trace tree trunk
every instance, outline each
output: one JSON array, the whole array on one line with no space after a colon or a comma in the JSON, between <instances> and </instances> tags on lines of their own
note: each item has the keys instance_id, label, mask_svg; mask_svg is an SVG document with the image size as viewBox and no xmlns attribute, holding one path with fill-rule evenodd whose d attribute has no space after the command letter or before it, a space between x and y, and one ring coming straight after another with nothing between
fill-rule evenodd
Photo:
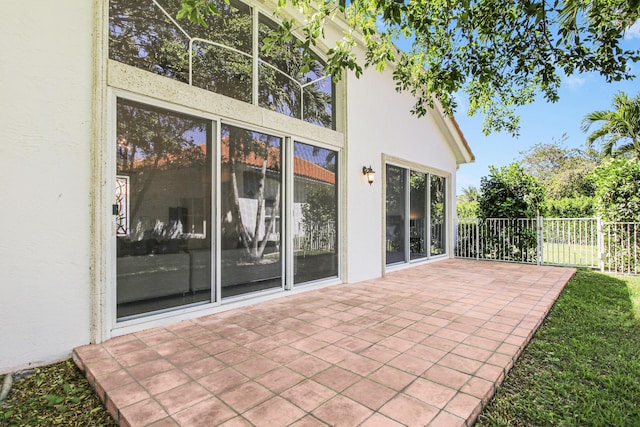
<instances>
[{"instance_id":1,"label":"tree trunk","mask_svg":"<svg viewBox=\"0 0 640 427\"><path fill-rule=\"evenodd\" d=\"M236 232L238 233L247 255L250 257L251 253L249 249L251 240L251 237L245 229L239 204L239 196L235 164L235 160L232 156L230 160L232 187L233 203L232 201L233 214L236 219Z\"/></svg>"}]
</instances>

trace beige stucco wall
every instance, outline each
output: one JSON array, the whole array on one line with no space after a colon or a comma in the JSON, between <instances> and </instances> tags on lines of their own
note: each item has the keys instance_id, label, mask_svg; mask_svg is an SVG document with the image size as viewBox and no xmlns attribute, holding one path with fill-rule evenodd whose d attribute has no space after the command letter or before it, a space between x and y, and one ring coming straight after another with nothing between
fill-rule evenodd
<instances>
[{"instance_id":1,"label":"beige stucco wall","mask_svg":"<svg viewBox=\"0 0 640 427\"><path fill-rule=\"evenodd\" d=\"M86 0L34 0L26 2L6 2L0 15L0 130L0 192L2 199L0 222L0 372L69 356L72 347L89 342L90 301L89 241L91 174L90 168L91 128L93 2Z\"/></svg>"},{"instance_id":2,"label":"beige stucco wall","mask_svg":"<svg viewBox=\"0 0 640 427\"><path fill-rule=\"evenodd\" d=\"M385 219L383 215L384 199L384 173L383 155L411 163L417 167L427 168L448 178L449 201L455 188L456 159L442 132L434 120L435 112L431 111L425 116L420 118L410 113L415 101L409 94L396 92L390 69L382 73L370 68L358 80L351 74L347 81L348 94L347 101L347 151L348 159L347 172L348 183L347 187L348 279L350 283L381 276L384 272L384 237L383 228ZM370 165L377 172L374 184L370 186L362 174L362 167ZM449 220L449 235L454 231Z\"/></svg>"}]
</instances>

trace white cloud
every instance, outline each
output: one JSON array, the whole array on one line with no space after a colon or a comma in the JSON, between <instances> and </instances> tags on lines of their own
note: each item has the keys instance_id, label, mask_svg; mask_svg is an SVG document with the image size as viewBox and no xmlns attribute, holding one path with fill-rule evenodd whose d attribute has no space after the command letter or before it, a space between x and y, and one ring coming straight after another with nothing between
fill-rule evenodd
<instances>
[{"instance_id":1,"label":"white cloud","mask_svg":"<svg viewBox=\"0 0 640 427\"><path fill-rule=\"evenodd\" d=\"M574 76L569 76L565 78L565 82L568 87L572 89L578 88L582 86L586 83L586 79L582 77Z\"/></svg>"},{"instance_id":2,"label":"white cloud","mask_svg":"<svg viewBox=\"0 0 640 427\"><path fill-rule=\"evenodd\" d=\"M627 39L640 38L640 19L633 24L633 25L628 28L627 29L625 33L625 39Z\"/></svg>"},{"instance_id":3,"label":"white cloud","mask_svg":"<svg viewBox=\"0 0 640 427\"><path fill-rule=\"evenodd\" d=\"M469 109L469 103L466 95L459 92L453 93L453 99L457 105L455 115L456 117L467 116Z\"/></svg>"}]
</instances>

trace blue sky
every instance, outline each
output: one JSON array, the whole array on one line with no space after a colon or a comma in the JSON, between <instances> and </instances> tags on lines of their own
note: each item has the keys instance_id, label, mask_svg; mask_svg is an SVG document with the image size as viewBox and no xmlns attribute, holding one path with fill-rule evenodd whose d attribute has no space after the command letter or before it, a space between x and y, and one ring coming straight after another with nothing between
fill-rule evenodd
<instances>
[{"instance_id":1,"label":"blue sky","mask_svg":"<svg viewBox=\"0 0 640 427\"><path fill-rule=\"evenodd\" d=\"M611 109L614 94L622 90L631 96L640 93L640 63L634 63L631 71L637 76L635 80L608 84L597 74L586 74L563 77L559 94L560 100L555 103L546 103L542 97L534 103L516 110L521 118L519 139L503 133L486 136L482 133L483 118L478 115L469 118L464 100L458 100L458 107L455 116L476 158L475 163L461 165L457 174L457 193L460 194L461 189L472 185L480 188L480 177L488 175L490 164L497 167L507 165L520 157L520 152L526 150L538 142L550 143L556 140L560 141L564 133L569 138L562 144L567 147L583 147L587 136L580 129L580 124L583 117L593 111ZM628 30L623 44L623 48L640 50L640 20L634 25Z\"/></svg>"}]
</instances>

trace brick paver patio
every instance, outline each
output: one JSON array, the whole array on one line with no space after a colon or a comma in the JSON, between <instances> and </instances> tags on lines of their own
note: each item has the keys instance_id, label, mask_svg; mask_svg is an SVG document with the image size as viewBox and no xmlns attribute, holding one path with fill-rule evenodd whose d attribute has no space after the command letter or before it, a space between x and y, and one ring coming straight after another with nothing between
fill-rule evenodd
<instances>
[{"instance_id":1,"label":"brick paver patio","mask_svg":"<svg viewBox=\"0 0 640 427\"><path fill-rule=\"evenodd\" d=\"M543 320L575 269L452 259L388 273L384 278L324 288L118 337L97 345L89 345L74 349L74 359L120 426L460 426L471 425Z\"/></svg>"}]
</instances>

